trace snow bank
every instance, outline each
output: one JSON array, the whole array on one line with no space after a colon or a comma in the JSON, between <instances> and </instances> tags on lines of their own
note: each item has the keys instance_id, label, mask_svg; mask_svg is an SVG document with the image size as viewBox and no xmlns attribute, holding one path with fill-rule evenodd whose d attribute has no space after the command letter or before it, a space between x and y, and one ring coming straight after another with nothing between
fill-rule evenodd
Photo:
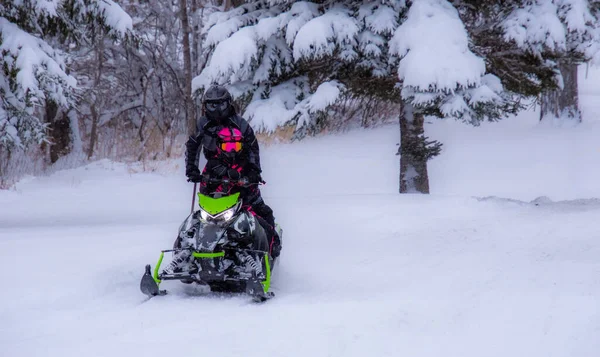
<instances>
[{"instance_id":1,"label":"snow bank","mask_svg":"<svg viewBox=\"0 0 600 357\"><path fill-rule=\"evenodd\" d=\"M441 171L440 161L431 163L434 195L397 195L397 149L398 127L394 125L264 148L264 196L284 230L284 250L272 280L276 298L261 306L252 305L243 297L205 297L197 290L172 281L161 284L172 294L147 301L138 290L145 263L155 264L160 249L170 248L178 226L189 209L191 184L184 182L182 168L174 175L132 174L125 167L106 162L20 183L16 192L0 192L0 270L4 271L3 283L10 293L0 295L0 343L6 356L80 356L83 349L89 357L189 355L190 345L180 341L193 340L205 355L302 357L307 355L343 357L408 355L415 357L459 356L463 357L550 356L596 357L599 347L600 252L598 219L600 207L595 200L582 201L587 209L572 209L576 204L537 199L538 205L439 194L453 192L453 186L441 187L440 183L452 183L466 192L486 191L488 196L505 190L518 197L523 187L543 187L538 178L556 172L574 157L552 155L558 136L580 141L587 137L581 132L549 131L524 117L496 127L482 125L476 135L465 126L428 125L427 131L446 136L448 153L464 148L463 156L440 156L454 165ZM551 172L518 150L532 150L531 135L541 134L534 142L546 156L535 157L554 163ZM495 159L504 153L514 169L510 181L485 181L489 171L500 174L509 167ZM457 175L472 166L472 177L457 182ZM584 145L571 153L594 159ZM591 175L598 172L588 167L570 167ZM578 194L585 194L586 185L578 185Z\"/></svg>"},{"instance_id":2,"label":"snow bank","mask_svg":"<svg viewBox=\"0 0 600 357\"><path fill-rule=\"evenodd\" d=\"M155 264L160 250L171 247L178 226L189 211L192 185L184 180L183 164L170 174L134 173L126 166L106 161L20 182L14 191L0 191L0 268L6 293L0 295L0 345L5 356L80 356L83 349L87 356L184 356L190 354L190 345L181 341L193 341L207 356L330 356L495 357L518 356L596 357L600 348L600 310L600 254L598 218L600 214L600 115L570 129L540 126L537 112L533 111L512 119L475 128L452 121L436 121L426 124L426 134L445 143L444 152L429 164L432 195L397 195L399 160L395 154L399 135L397 125L307 139L301 142L261 148L264 177L263 195L284 230L283 252L272 279L276 299L257 307L241 297L205 297L197 290L172 282L162 283L172 294L147 301L138 290L145 263ZM583 104L583 113L589 113L589 101Z\"/></svg>"}]
</instances>

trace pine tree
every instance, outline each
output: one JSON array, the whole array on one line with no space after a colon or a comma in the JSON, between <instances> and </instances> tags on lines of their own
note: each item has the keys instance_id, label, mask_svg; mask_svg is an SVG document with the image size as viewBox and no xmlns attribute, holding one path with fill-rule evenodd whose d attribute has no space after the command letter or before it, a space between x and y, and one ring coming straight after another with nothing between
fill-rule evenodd
<instances>
[{"instance_id":1,"label":"pine tree","mask_svg":"<svg viewBox=\"0 0 600 357\"><path fill-rule=\"evenodd\" d=\"M426 161L440 152L440 145L423 137L423 115L457 118L473 123L483 119L501 117L509 98L503 95L499 78L486 72L485 61L470 51L468 35L454 7L445 0L421 0L408 3L402 1L280 2L254 1L230 11L215 13L205 28L208 43L212 46L210 63L194 82L195 89L201 89L213 82L230 85L236 96L249 102L245 112L258 130L271 131L278 126L293 123L299 135L308 132L319 123L320 116L346 92L358 92L367 90L383 97L392 97L404 108L400 120L403 128L401 149L401 192L428 192L428 185L416 182L427 182Z\"/></svg>"},{"instance_id":2,"label":"pine tree","mask_svg":"<svg viewBox=\"0 0 600 357\"><path fill-rule=\"evenodd\" d=\"M33 143L40 143L47 137L47 125L42 118L41 110L47 105L68 108L73 107L76 100L76 79L67 70L60 43L75 43L86 41L91 28L100 27L105 28L108 36L118 37L125 36L131 28L131 19L117 4L110 0L89 0L61 1L26 0L0 4L0 65L2 69L0 76L0 146L7 149L24 148Z\"/></svg>"},{"instance_id":3,"label":"pine tree","mask_svg":"<svg viewBox=\"0 0 600 357\"><path fill-rule=\"evenodd\" d=\"M594 58L600 50L600 36L599 15L597 1L579 0L537 0L535 1L522 1L507 15L502 24L506 39L515 42L519 48L523 49L534 56L545 60L547 66L551 67L554 73L552 84L544 88L541 95L541 120L551 120L558 119L577 122L581 122L581 114L578 106L577 75L577 66Z\"/></svg>"}]
</instances>

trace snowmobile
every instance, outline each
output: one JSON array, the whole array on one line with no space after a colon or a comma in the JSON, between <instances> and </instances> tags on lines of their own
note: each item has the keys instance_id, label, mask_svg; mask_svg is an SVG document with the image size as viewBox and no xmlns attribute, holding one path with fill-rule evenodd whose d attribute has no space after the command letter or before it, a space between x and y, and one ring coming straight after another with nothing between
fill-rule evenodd
<instances>
[{"instance_id":1,"label":"snowmobile","mask_svg":"<svg viewBox=\"0 0 600 357\"><path fill-rule=\"evenodd\" d=\"M150 265L146 265L140 285L141 291L149 297L166 294L167 290L160 290L159 285L163 280L177 280L187 284L209 285L211 292L219 292L248 294L258 303L274 297L273 292L269 291L274 260L269 251L270 249L266 231L252 213L242 208L242 199L239 192L232 192L231 186L247 187L261 183L250 183L246 180L210 179L204 180L212 184L219 184L223 187L231 187L225 192L216 192L209 194L197 193L199 209L191 213L180 226L177 238L172 249L162 250L153 273ZM165 273L158 273L165 253L176 253L180 259L188 260L187 268ZM283 232L277 224L276 231L282 239Z\"/></svg>"}]
</instances>

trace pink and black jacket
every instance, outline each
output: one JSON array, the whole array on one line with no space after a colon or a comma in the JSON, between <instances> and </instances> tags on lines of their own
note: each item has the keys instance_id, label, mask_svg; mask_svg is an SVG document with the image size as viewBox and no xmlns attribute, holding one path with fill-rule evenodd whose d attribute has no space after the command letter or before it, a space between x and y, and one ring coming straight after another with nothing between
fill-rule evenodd
<instances>
[{"instance_id":1,"label":"pink and black jacket","mask_svg":"<svg viewBox=\"0 0 600 357\"><path fill-rule=\"evenodd\" d=\"M245 175L252 171L258 174L262 172L259 153L259 146L253 130L246 120L236 114L234 114L225 119L217 120L209 120L205 117L200 118L197 123L197 129L195 135L190 136L186 144L186 171L198 170L198 155L201 148L203 148L204 155L207 160L207 165L203 171L212 175L218 173L213 171L220 167L226 167L226 169L234 168L243 175ZM221 155L218 149L219 139L219 133L224 131L224 129L235 130L241 132L243 148L241 152L235 154L234 158L226 158Z\"/></svg>"}]
</instances>

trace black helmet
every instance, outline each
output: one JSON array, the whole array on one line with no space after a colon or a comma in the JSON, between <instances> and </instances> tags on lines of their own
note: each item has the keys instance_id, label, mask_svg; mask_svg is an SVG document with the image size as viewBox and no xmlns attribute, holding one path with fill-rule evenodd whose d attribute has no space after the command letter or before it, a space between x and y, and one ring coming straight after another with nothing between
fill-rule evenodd
<instances>
[{"instance_id":1,"label":"black helmet","mask_svg":"<svg viewBox=\"0 0 600 357\"><path fill-rule=\"evenodd\" d=\"M225 87L218 85L213 85L207 89L204 95L203 101L203 105L205 110L206 116L210 119L221 119L229 117L232 113L232 97Z\"/></svg>"}]
</instances>

